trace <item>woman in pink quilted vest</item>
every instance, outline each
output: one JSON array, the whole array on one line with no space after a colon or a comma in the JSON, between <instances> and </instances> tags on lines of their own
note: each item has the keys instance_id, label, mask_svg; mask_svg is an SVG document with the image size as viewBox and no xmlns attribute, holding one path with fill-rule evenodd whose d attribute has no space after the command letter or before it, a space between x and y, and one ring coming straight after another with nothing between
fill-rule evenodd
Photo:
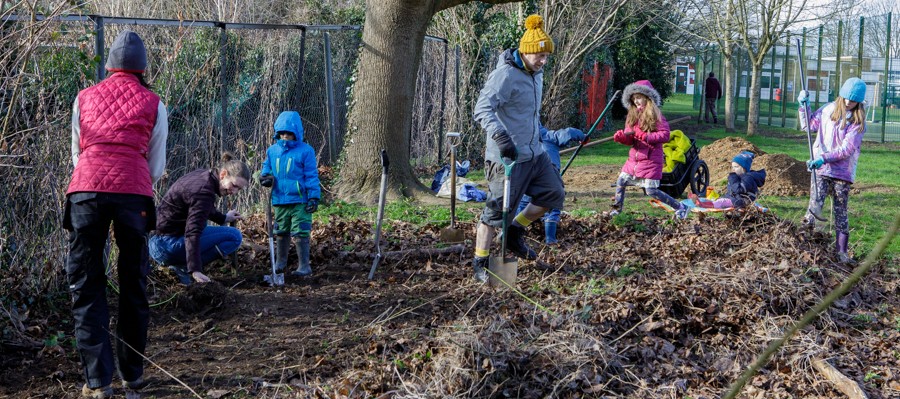
<instances>
[{"instance_id":1,"label":"woman in pink quilted vest","mask_svg":"<svg viewBox=\"0 0 900 399\"><path fill-rule=\"evenodd\" d=\"M72 301L76 342L86 380L81 393L85 398L107 398L112 396L113 371L116 367L126 390L137 390L143 386L143 355L146 345L149 311L146 289L149 262L146 236L156 225L152 185L164 173L167 131L167 111L159 96L151 91L143 76L147 63L146 50L140 37L132 31L125 30L119 34L110 48L106 68L111 74L101 82L80 92L74 102L72 121L72 159L75 168L67 192L64 226L70 233L66 270ZM119 254L116 263L119 289L118 320L115 332L109 331L110 319L106 297L107 276L104 255L110 224ZM117 363L113 358L110 335L121 339L116 345Z\"/></svg>"},{"instance_id":2,"label":"woman in pink quilted vest","mask_svg":"<svg viewBox=\"0 0 900 399\"><path fill-rule=\"evenodd\" d=\"M664 162L663 144L669 141L669 125L659 109L661 105L661 97L648 80L641 80L628 85L623 91L622 104L628 111L624 130L617 131L614 135L614 140L619 143L630 146L629 157L622 169L616 183L615 203L612 210L607 214L614 216L623 210L626 186L631 185L645 188L646 194L663 202L676 210L676 216L680 219L686 218L688 211L687 207L659 189Z\"/></svg>"}]
</instances>

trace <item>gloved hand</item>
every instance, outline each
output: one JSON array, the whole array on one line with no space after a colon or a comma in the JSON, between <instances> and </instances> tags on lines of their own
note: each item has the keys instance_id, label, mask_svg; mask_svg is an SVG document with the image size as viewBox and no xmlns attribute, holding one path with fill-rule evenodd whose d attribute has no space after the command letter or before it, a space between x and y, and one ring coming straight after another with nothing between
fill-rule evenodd
<instances>
[{"instance_id":1,"label":"gloved hand","mask_svg":"<svg viewBox=\"0 0 900 399\"><path fill-rule=\"evenodd\" d=\"M515 145L512 140L508 133L504 131L500 131L492 135L492 138L498 146L500 153L501 157L510 159L511 161L515 161L517 158L517 151Z\"/></svg>"},{"instance_id":2,"label":"gloved hand","mask_svg":"<svg viewBox=\"0 0 900 399\"><path fill-rule=\"evenodd\" d=\"M635 135L635 139L642 141L644 141L646 137L646 133L642 132L636 132Z\"/></svg>"},{"instance_id":3,"label":"gloved hand","mask_svg":"<svg viewBox=\"0 0 900 399\"><path fill-rule=\"evenodd\" d=\"M566 128L570 138L570 141L578 142L582 142L585 138L585 134L580 130L579 129L570 127L571 128Z\"/></svg>"},{"instance_id":4,"label":"gloved hand","mask_svg":"<svg viewBox=\"0 0 900 399\"><path fill-rule=\"evenodd\" d=\"M820 168L824 165L824 158L820 157L814 160L809 160L806 162L807 168L810 171L819 169Z\"/></svg>"},{"instance_id":5,"label":"gloved hand","mask_svg":"<svg viewBox=\"0 0 900 399\"><path fill-rule=\"evenodd\" d=\"M319 199L317 198L312 198L310 199L309 199L305 207L305 211L310 214L314 213L317 211Z\"/></svg>"},{"instance_id":6,"label":"gloved hand","mask_svg":"<svg viewBox=\"0 0 900 399\"><path fill-rule=\"evenodd\" d=\"M807 91L806 90L802 90L798 93L797 102L803 107L808 107L809 103L809 96Z\"/></svg>"},{"instance_id":7,"label":"gloved hand","mask_svg":"<svg viewBox=\"0 0 900 399\"><path fill-rule=\"evenodd\" d=\"M261 186L266 187L272 187L274 183L274 176L272 175L264 175L259 177L259 182Z\"/></svg>"}]
</instances>

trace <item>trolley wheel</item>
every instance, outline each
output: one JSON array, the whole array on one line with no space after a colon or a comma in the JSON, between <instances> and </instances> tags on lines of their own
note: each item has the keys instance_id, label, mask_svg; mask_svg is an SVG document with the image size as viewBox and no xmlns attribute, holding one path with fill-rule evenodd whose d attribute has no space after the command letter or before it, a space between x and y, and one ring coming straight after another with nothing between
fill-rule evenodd
<instances>
[{"instance_id":1,"label":"trolley wheel","mask_svg":"<svg viewBox=\"0 0 900 399\"><path fill-rule=\"evenodd\" d=\"M692 166L690 174L690 186L693 193L699 196L705 196L707 188L709 185L709 170L705 161L700 160Z\"/></svg>"}]
</instances>

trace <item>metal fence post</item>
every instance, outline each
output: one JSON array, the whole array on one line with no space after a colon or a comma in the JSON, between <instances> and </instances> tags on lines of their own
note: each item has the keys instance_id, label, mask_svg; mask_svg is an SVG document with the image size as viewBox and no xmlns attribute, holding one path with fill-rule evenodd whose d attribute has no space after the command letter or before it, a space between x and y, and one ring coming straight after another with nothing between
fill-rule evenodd
<instances>
[{"instance_id":1,"label":"metal fence post","mask_svg":"<svg viewBox=\"0 0 900 399\"><path fill-rule=\"evenodd\" d=\"M95 38L95 55L99 56L99 60L96 71L97 82L98 82L104 79L106 74L105 65L105 38L104 17L100 16L92 16L95 26L96 37Z\"/></svg>"},{"instance_id":2,"label":"metal fence post","mask_svg":"<svg viewBox=\"0 0 900 399\"><path fill-rule=\"evenodd\" d=\"M816 88L815 107L814 109L818 110L819 106L819 94L821 90L821 79L822 57L823 33L823 25L820 25L818 31L818 45L817 56L816 79Z\"/></svg>"},{"instance_id":3,"label":"metal fence post","mask_svg":"<svg viewBox=\"0 0 900 399\"><path fill-rule=\"evenodd\" d=\"M884 93L882 99L882 123L881 142L884 143L886 138L887 101L889 77L891 70L891 34L892 12L887 13L886 34L886 44L884 57L885 67L885 72L883 75L883 81Z\"/></svg>"},{"instance_id":4,"label":"metal fence post","mask_svg":"<svg viewBox=\"0 0 900 399\"><path fill-rule=\"evenodd\" d=\"M323 32L324 41L325 71L327 100L329 140L329 158L331 166L335 164L337 154L336 149L337 144L336 121L336 113L337 111L335 102L332 60L330 36L328 32Z\"/></svg>"},{"instance_id":5,"label":"metal fence post","mask_svg":"<svg viewBox=\"0 0 900 399\"><path fill-rule=\"evenodd\" d=\"M858 52L857 67L858 75L861 79L862 76L863 62L863 46L864 30L865 18L860 16L860 22L858 38Z\"/></svg>"},{"instance_id":6,"label":"metal fence post","mask_svg":"<svg viewBox=\"0 0 900 399\"><path fill-rule=\"evenodd\" d=\"M790 56L790 49L791 35L789 31L787 34L784 58L783 57L782 74L782 87L783 93L781 103L781 127L786 127L786 104L787 92L786 87L788 79L785 78L788 76L787 71L787 66L788 60ZM792 90L790 95L794 95L794 91Z\"/></svg>"},{"instance_id":7,"label":"metal fence post","mask_svg":"<svg viewBox=\"0 0 900 399\"><path fill-rule=\"evenodd\" d=\"M836 57L835 80L832 84L833 88L832 94L836 94L839 90L841 82L842 71L841 68L842 46L843 38L843 22L842 20L838 22L838 40ZM828 101L831 101L835 98L830 95Z\"/></svg>"},{"instance_id":8,"label":"metal fence post","mask_svg":"<svg viewBox=\"0 0 900 399\"><path fill-rule=\"evenodd\" d=\"M460 45L456 45L455 50L455 54L456 58L454 67L455 71L455 91L456 113L456 117L458 125L454 131L464 132L462 120L461 118L462 114L461 110L462 104L460 100L460 64L461 50Z\"/></svg>"},{"instance_id":9,"label":"metal fence post","mask_svg":"<svg viewBox=\"0 0 900 399\"><path fill-rule=\"evenodd\" d=\"M737 116L739 113L740 98L741 88L742 73L741 69L742 65L742 58L739 49L734 52L736 73L735 74L735 100L734 102L735 106L733 120L737 122Z\"/></svg>"},{"instance_id":10,"label":"metal fence post","mask_svg":"<svg viewBox=\"0 0 900 399\"><path fill-rule=\"evenodd\" d=\"M444 41L443 62L443 66L441 80L440 108L439 111L440 112L438 129L438 143L437 153L438 166L442 165L443 141L443 136L445 119L446 91L447 67L449 42Z\"/></svg>"},{"instance_id":11,"label":"metal fence post","mask_svg":"<svg viewBox=\"0 0 900 399\"><path fill-rule=\"evenodd\" d=\"M807 44L806 28L802 28L802 39L801 52L798 57L802 65L798 66L798 71L805 71L806 75L801 77L802 81L801 87L808 87L808 83L809 81L808 76L809 72L809 68L807 68L806 56Z\"/></svg>"},{"instance_id":12,"label":"metal fence post","mask_svg":"<svg viewBox=\"0 0 900 399\"><path fill-rule=\"evenodd\" d=\"M752 67L749 52L747 49L747 55L746 60L748 69L747 70L746 90L745 99L745 112L744 110L745 121L749 125L749 104L751 96L751 91L750 93L752 83L751 82L752 77L751 75L752 71Z\"/></svg>"},{"instance_id":13,"label":"metal fence post","mask_svg":"<svg viewBox=\"0 0 900 399\"><path fill-rule=\"evenodd\" d=\"M293 106L299 110L302 99L303 76L306 60L305 48L306 44L306 36L307 30L306 26L300 26L301 31L300 48L299 50L300 56L296 79L297 85L294 92Z\"/></svg>"},{"instance_id":14,"label":"metal fence post","mask_svg":"<svg viewBox=\"0 0 900 399\"><path fill-rule=\"evenodd\" d=\"M219 25L220 31L219 46L220 44L220 101L221 113L219 134L220 138L219 142L220 152L225 148L225 144L228 121L228 91L227 68L228 64L227 33L227 28L224 23Z\"/></svg>"},{"instance_id":15,"label":"metal fence post","mask_svg":"<svg viewBox=\"0 0 900 399\"><path fill-rule=\"evenodd\" d=\"M776 60L777 46L777 40L775 44L772 48L772 51L770 63L770 80L768 84L769 90L768 102L769 104L768 111L767 124L771 125L773 105L774 97L773 98L774 88L774 69Z\"/></svg>"}]
</instances>

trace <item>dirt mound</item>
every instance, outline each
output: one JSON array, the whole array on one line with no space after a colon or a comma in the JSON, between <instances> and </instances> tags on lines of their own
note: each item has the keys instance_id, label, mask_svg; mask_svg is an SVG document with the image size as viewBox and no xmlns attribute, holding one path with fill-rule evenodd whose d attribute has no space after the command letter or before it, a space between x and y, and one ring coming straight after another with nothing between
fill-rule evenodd
<instances>
[{"instance_id":1,"label":"dirt mound","mask_svg":"<svg viewBox=\"0 0 900 399\"><path fill-rule=\"evenodd\" d=\"M808 195L810 183L810 175L802 161L799 161L786 154L767 154L757 157L753 162L753 169L765 169L767 174L766 182L760 192L766 195L785 196L801 196Z\"/></svg>"},{"instance_id":2,"label":"dirt mound","mask_svg":"<svg viewBox=\"0 0 900 399\"><path fill-rule=\"evenodd\" d=\"M739 137L726 137L703 147L700 151L700 156L707 164L710 170L710 185L718 190L720 194L724 192L727 181L727 177L731 169L731 161L735 155L742 151L749 151L757 154L752 166L753 170L766 169L767 175L766 182L760 192L765 195L786 196L800 196L808 194L809 186L809 175L803 163L785 154L768 154L743 138Z\"/></svg>"},{"instance_id":3,"label":"dirt mound","mask_svg":"<svg viewBox=\"0 0 900 399\"><path fill-rule=\"evenodd\" d=\"M567 192L578 191L584 192L587 191L597 191L603 189L608 189L610 184L615 182L621 170L622 165L589 165L582 166L568 170L563 179Z\"/></svg>"},{"instance_id":4,"label":"dirt mound","mask_svg":"<svg viewBox=\"0 0 900 399\"><path fill-rule=\"evenodd\" d=\"M204 314L212 312L226 304L234 302L234 293L230 290L218 282L214 281L204 284L193 284L189 286L183 291L178 293L175 300L176 306L179 310L186 314Z\"/></svg>"},{"instance_id":5,"label":"dirt mound","mask_svg":"<svg viewBox=\"0 0 900 399\"><path fill-rule=\"evenodd\" d=\"M702 147L699 154L701 159L707 163L710 171L710 185L715 187L717 190L725 187L727 176L730 172L730 167L731 161L736 155L742 151L749 151L754 153L759 156L766 153L745 139L740 137L727 137Z\"/></svg>"}]
</instances>

